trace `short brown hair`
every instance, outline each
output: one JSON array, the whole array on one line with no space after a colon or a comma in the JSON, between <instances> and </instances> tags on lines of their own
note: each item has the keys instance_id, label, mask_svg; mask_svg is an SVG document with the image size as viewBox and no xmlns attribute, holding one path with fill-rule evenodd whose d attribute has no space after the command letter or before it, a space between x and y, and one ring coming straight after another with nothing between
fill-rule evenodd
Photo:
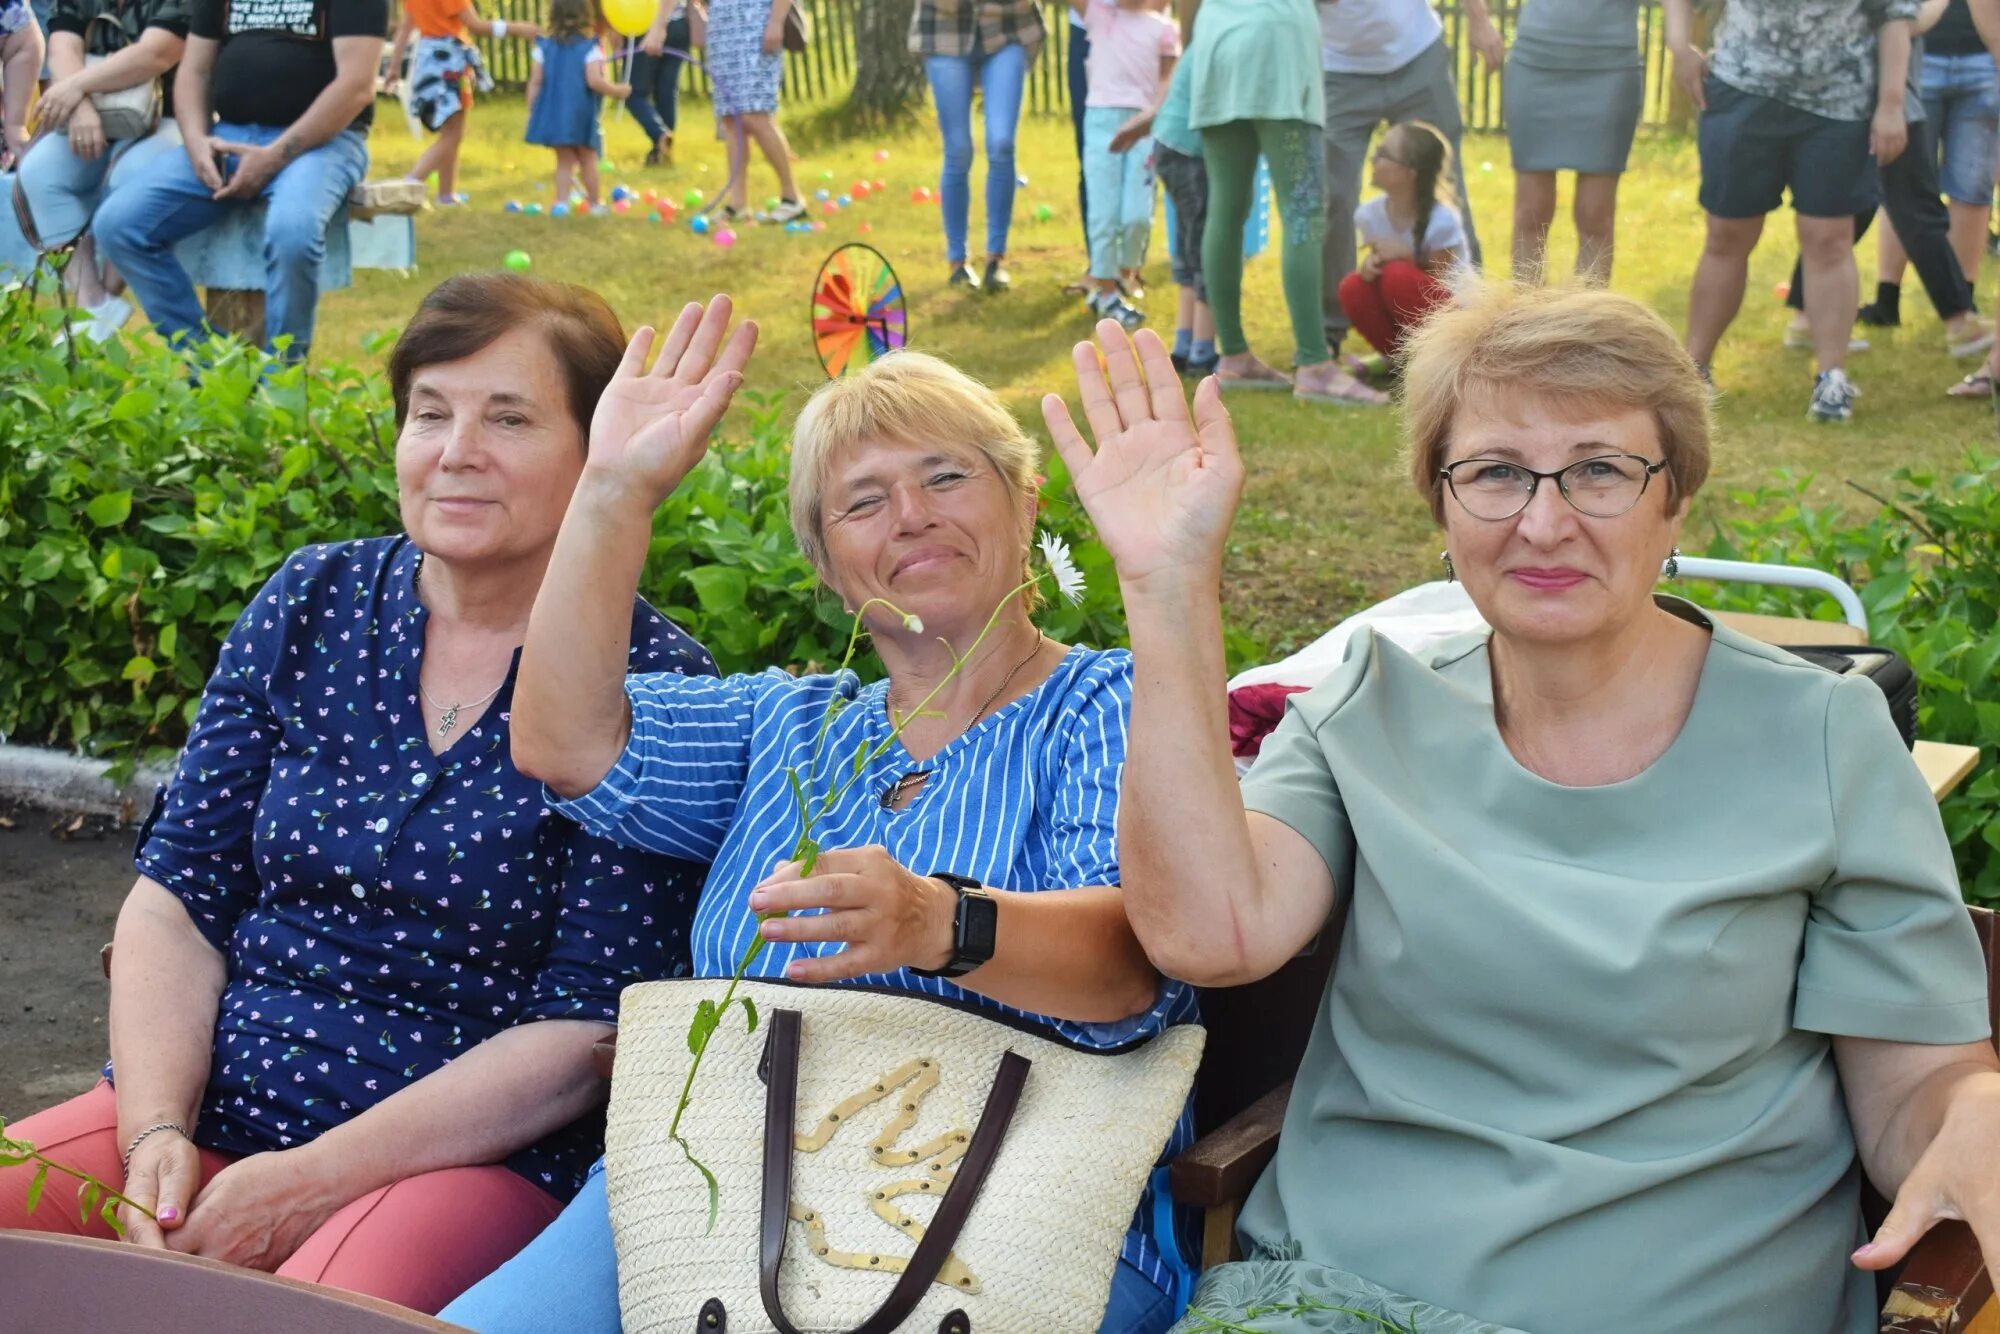
<instances>
[{"instance_id":1,"label":"short brown hair","mask_svg":"<svg viewBox=\"0 0 2000 1334\"><path fill-rule=\"evenodd\" d=\"M619 321L603 298L585 288L507 273L475 273L449 277L426 295L389 356L388 366L398 430L406 419L412 377L423 367L463 360L516 329L529 326L539 329L560 368L568 393L568 409L586 439L598 400L622 361L625 339Z\"/></svg>"},{"instance_id":2,"label":"short brown hair","mask_svg":"<svg viewBox=\"0 0 2000 1334\"><path fill-rule=\"evenodd\" d=\"M1438 476L1450 447L1450 429L1472 391L1520 392L1578 405L1639 408L1653 413L1673 503L1692 496L1706 480L1710 459L1711 425L1709 388L1677 336L1661 317L1636 299L1598 289L1575 287L1539 288L1494 280L1463 286L1455 303L1441 308L1409 339L1404 374L1405 443L1413 481L1442 523L1444 494Z\"/></svg>"}]
</instances>

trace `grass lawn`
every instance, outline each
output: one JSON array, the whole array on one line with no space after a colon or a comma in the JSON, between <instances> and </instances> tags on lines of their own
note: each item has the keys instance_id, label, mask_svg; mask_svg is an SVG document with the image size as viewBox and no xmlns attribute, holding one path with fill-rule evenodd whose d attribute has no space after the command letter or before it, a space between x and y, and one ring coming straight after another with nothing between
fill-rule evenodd
<instances>
[{"instance_id":1,"label":"grass lawn","mask_svg":"<svg viewBox=\"0 0 2000 1334\"><path fill-rule=\"evenodd\" d=\"M721 250L687 228L650 225L640 216L554 219L504 213L506 199L547 203L551 154L523 143L524 103L498 95L478 105L467 141L460 186L472 204L418 219L420 271L408 277L371 271L324 300L317 346L331 355L356 356L364 334L397 328L429 285L454 272L496 267L512 248L529 252L535 275L587 285L606 296L629 328L713 292L728 292L765 330L751 387L793 391L794 406L821 377L807 327L808 290L821 257L844 240L868 240L892 259L908 290L913 345L949 357L997 389L1038 438L1040 394L1073 391L1067 350L1090 329L1086 311L1059 288L1083 263L1075 196L1076 165L1066 117L1026 117L1018 139L1019 169L1030 184L1018 193L1008 295L990 298L947 290L937 206L911 202L914 187L935 184L939 145L928 121L891 135L843 136L829 108L787 109L803 187L843 191L861 177L886 179L890 189L834 216L813 236L746 227L733 250ZM1436 574L1439 539L1400 471L1394 412L1304 405L1276 395L1232 401L1251 476L1236 528L1227 591L1231 619L1276 649L1293 647L1354 607ZM1698 550L1735 490L1760 485L1781 468L1813 473L1819 495L1849 497L1848 479L1877 490L1898 466L1948 462L1969 444L1992 441L1993 421L1982 406L1944 399L1941 391L1969 367L1945 356L1940 328L1912 276L1904 303L1906 328L1882 334L1849 368L1865 392L1851 425L1818 427L1805 421L1810 354L1781 348L1784 314L1771 292L1791 266L1790 224L1780 217L1753 262L1748 301L1718 358L1720 434L1712 483L1699 499L1687 546ZM1624 191L1615 287L1643 298L1679 326L1702 233L1693 144L1643 132ZM676 198L689 189L717 190L726 172L705 103L687 102L675 168L642 170L644 138L621 109L606 111L608 179ZM1503 137L1473 136L1466 149L1474 210L1488 259L1505 260L1511 226L1511 183ZM1291 353L1275 258L1268 253L1246 269L1246 322L1253 347L1281 366ZM393 105L384 101L372 141L374 177L401 174L420 151ZM1150 308L1171 328L1163 223L1150 268ZM1574 254L1567 224L1558 224L1551 269L1566 269ZM983 163L975 168L974 245L982 235ZM759 164L752 178L753 199L775 193L770 172ZM1859 255L1865 291L1873 292L1873 241Z\"/></svg>"}]
</instances>

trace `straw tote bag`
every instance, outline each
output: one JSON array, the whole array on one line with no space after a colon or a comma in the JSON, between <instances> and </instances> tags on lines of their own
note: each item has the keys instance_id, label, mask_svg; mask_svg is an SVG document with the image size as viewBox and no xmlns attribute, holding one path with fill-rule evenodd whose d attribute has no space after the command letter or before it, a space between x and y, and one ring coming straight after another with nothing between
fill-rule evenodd
<instances>
[{"instance_id":1,"label":"straw tote bag","mask_svg":"<svg viewBox=\"0 0 2000 1334\"><path fill-rule=\"evenodd\" d=\"M1121 1245L1145 1183L1187 1098L1206 1035L1187 1025L1112 1052L1072 1046L1043 1028L965 1004L902 991L744 981L761 1021L754 1035L733 1006L709 1043L680 1132L721 1183L718 1219L709 1233L707 1187L666 1133L691 1060L686 1033L699 1001L718 997L724 984L713 979L645 982L624 991L607 1127L606 1179L627 1334L885 1334L898 1330L945 1334L1090 1334L1100 1325Z\"/></svg>"}]
</instances>

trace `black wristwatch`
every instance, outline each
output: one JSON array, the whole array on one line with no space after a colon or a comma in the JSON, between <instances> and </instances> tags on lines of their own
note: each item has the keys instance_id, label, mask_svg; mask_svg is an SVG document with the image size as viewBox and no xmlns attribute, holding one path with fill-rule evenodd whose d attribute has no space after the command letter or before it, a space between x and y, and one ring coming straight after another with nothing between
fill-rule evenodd
<instances>
[{"instance_id":1,"label":"black wristwatch","mask_svg":"<svg viewBox=\"0 0 2000 1334\"><path fill-rule=\"evenodd\" d=\"M954 950L944 967L935 970L912 967L908 970L922 976L949 978L959 977L990 961L995 952L997 935L997 902L977 880L947 872L934 872L928 877L949 885L957 894L954 924Z\"/></svg>"}]
</instances>

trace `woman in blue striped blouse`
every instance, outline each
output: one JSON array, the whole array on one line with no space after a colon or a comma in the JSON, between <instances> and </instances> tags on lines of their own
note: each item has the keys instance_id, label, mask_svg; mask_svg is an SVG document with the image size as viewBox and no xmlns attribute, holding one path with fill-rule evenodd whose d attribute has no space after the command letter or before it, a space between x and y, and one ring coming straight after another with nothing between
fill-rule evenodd
<instances>
[{"instance_id":1,"label":"woman in blue striped blouse","mask_svg":"<svg viewBox=\"0 0 2000 1334\"><path fill-rule=\"evenodd\" d=\"M1152 970L1124 918L1114 829L1130 695L1130 654L1061 645L1039 632L1020 598L1010 602L979 650L815 829L826 852L806 880L787 859L800 833L785 770L806 761L832 695L847 698L826 739L826 754L843 757L888 739L894 715L913 709L953 666L940 641L971 645L997 604L1024 577L1036 512L1036 449L992 393L938 359L906 351L819 390L795 427L791 497L794 532L824 581L852 608L883 598L914 619L871 610L865 620L889 677L862 689L851 673L795 677L778 670L702 682L660 674L621 685L629 627L619 620L644 563L653 512L702 456L706 431L738 384L756 334L747 323L724 343L729 304L684 310L651 373L640 373L653 335L640 330L592 425L589 460L532 615L511 717L515 763L543 780L582 827L630 845L713 862L691 938L697 975L727 976L759 930L769 943L749 969L753 976L820 983L863 981L972 1002L1044 1022L1064 1038L1097 1047L1117 1046L1194 1016L1193 993ZM616 1274L601 1174L523 1254L442 1314L477 1330L617 1330ZM1183 1268L1169 1203L1149 1189L1124 1245L1102 1329L1113 1334L1151 1334L1173 1323ZM991 951L960 949L956 922L969 896L936 873L979 884L992 912ZM1192 1128L1184 1116L1166 1150L1180 1149Z\"/></svg>"}]
</instances>

